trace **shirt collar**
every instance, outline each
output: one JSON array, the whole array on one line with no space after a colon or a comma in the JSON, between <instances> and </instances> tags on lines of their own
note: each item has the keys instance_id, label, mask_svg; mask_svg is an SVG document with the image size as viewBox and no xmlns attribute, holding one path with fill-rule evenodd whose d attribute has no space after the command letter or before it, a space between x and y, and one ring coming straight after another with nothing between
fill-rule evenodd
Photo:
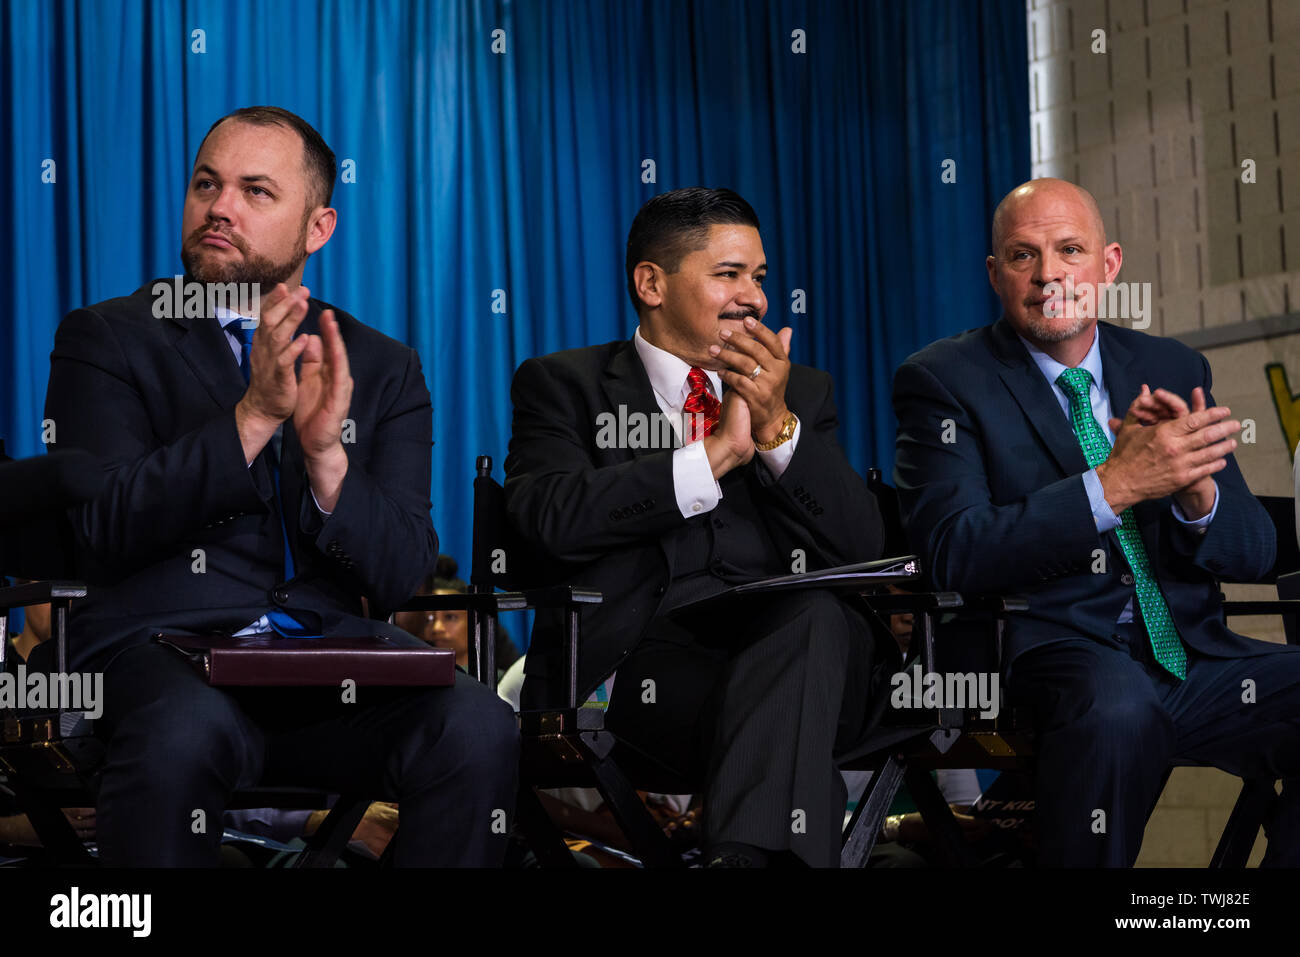
<instances>
[{"instance_id":1,"label":"shirt collar","mask_svg":"<svg viewBox=\"0 0 1300 957\"><path fill-rule=\"evenodd\" d=\"M226 326L234 319L240 319L255 324L259 321L256 317L248 317L222 306L216 306L214 310L215 317L219 325L224 331Z\"/></svg>"},{"instance_id":2,"label":"shirt collar","mask_svg":"<svg viewBox=\"0 0 1300 957\"><path fill-rule=\"evenodd\" d=\"M1059 362L1017 333L1018 338L1025 346L1035 364L1051 385L1056 386L1057 379L1068 367ZM1094 384L1099 391L1103 388L1102 365L1099 346L1100 341L1099 326L1094 326L1092 343L1088 352L1080 363L1079 368L1085 369L1091 374Z\"/></svg>"},{"instance_id":3,"label":"shirt collar","mask_svg":"<svg viewBox=\"0 0 1300 957\"><path fill-rule=\"evenodd\" d=\"M680 358L648 342L641 334L639 325L634 335L634 345L657 395L674 407L679 406L689 392L687 377L692 366ZM716 398L721 396L721 379L717 372L704 370Z\"/></svg>"}]
</instances>

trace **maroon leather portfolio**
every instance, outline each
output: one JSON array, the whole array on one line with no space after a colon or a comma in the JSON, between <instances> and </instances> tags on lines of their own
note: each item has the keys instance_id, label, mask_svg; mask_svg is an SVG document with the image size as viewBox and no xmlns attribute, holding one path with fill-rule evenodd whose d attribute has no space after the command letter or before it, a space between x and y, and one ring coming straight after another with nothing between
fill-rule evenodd
<instances>
[{"instance_id":1,"label":"maroon leather portfolio","mask_svg":"<svg viewBox=\"0 0 1300 957\"><path fill-rule=\"evenodd\" d=\"M444 686L454 684L455 652L450 649L401 647L380 636L311 638L198 636L156 634L153 639L188 657L211 686L338 686L350 679L358 686Z\"/></svg>"}]
</instances>

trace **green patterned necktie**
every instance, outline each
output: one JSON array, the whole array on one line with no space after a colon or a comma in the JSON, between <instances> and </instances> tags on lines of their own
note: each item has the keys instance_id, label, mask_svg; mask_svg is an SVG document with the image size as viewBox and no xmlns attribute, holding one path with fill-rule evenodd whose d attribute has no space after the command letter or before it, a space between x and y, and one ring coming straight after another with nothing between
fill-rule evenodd
<instances>
[{"instance_id":1,"label":"green patterned necktie","mask_svg":"<svg viewBox=\"0 0 1300 957\"><path fill-rule=\"evenodd\" d=\"M1181 679L1186 677L1186 653L1165 600L1154 577L1131 507L1120 514L1121 524L1115 530L1124 555L1133 573L1141 615L1152 645L1156 661L1169 672ZM1090 397L1091 373L1083 368L1065 369L1056 381L1070 399L1070 412L1073 428L1089 466L1093 468L1106 461L1112 447L1092 412Z\"/></svg>"}]
</instances>

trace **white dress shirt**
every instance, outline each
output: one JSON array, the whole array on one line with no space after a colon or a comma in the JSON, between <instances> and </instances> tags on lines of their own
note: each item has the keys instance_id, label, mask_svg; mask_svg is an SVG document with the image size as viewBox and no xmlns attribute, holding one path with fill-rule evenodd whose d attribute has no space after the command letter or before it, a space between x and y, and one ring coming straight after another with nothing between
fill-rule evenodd
<instances>
[{"instance_id":1,"label":"white dress shirt","mask_svg":"<svg viewBox=\"0 0 1300 957\"><path fill-rule=\"evenodd\" d=\"M639 326L634 335L634 345L645 368L661 412L667 417L679 442L683 441L681 430L684 405L691 391L688 376L691 366L680 358L651 344L643 338ZM683 516L689 519L715 509L722 496L721 487L714 478L701 440L673 450L673 477L675 498ZM790 440L770 451L757 451L758 458L774 479L779 479L791 461L800 435L801 421ZM721 398L722 383L718 372L704 370L714 397Z\"/></svg>"}]
</instances>

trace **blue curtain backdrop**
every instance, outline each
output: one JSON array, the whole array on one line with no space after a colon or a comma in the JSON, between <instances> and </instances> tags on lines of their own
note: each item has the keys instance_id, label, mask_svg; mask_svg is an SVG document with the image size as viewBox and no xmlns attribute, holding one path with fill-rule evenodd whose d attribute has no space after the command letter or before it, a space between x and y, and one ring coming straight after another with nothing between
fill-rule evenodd
<instances>
[{"instance_id":1,"label":"blue curtain backdrop","mask_svg":"<svg viewBox=\"0 0 1300 957\"><path fill-rule=\"evenodd\" d=\"M356 176L334 190L340 225L330 243L308 262L305 280L315 294L418 349L435 408L432 502L444 549L468 564L473 457L493 453L499 478L510 429L509 382L518 363L533 355L630 336L635 324L622 273L626 232L639 205L658 192L689 185L729 186L758 210L769 265L770 326L794 326L793 356L835 376L843 441L855 467L891 466L895 426L888 399L892 372L905 356L933 339L990 321L996 314L983 267L990 215L999 197L1030 174L1024 0L915 0L882 2L767 0L185 0L3 0L0 22L0 315L0 431L14 456L38 453L50 347L58 320L75 306L129 293L153 277L177 274L182 202L198 143L215 118L244 104L280 104L311 121ZM804 291L806 313L792 313L797 289Z\"/></svg>"}]
</instances>

